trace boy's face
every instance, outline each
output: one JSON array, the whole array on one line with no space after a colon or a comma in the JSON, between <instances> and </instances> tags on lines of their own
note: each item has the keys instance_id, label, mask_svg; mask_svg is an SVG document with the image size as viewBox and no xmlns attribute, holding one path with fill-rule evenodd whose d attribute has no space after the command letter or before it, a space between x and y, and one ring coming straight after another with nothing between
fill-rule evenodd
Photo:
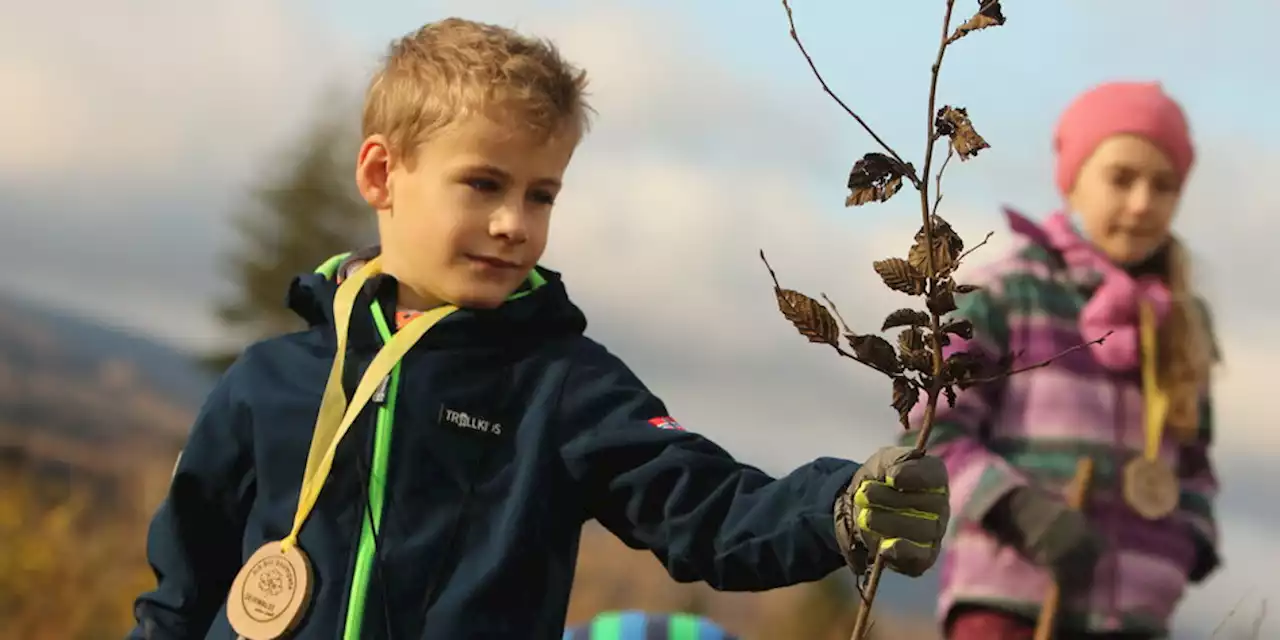
<instances>
[{"instance_id":1,"label":"boy's face","mask_svg":"<svg viewBox=\"0 0 1280 640\"><path fill-rule=\"evenodd\" d=\"M1168 157L1155 145L1143 138L1129 135L1118 135L1103 141L1092 155L1082 166L1075 185L1068 198L1072 210L1079 215L1083 230L1088 239L1112 260L1122 265L1140 262L1155 253L1167 240L1181 193L1180 179Z\"/></svg>"},{"instance_id":2,"label":"boy's face","mask_svg":"<svg viewBox=\"0 0 1280 640\"><path fill-rule=\"evenodd\" d=\"M370 136L362 146L357 167L357 181L363 196L377 211L384 270L400 282L400 306L424 310L445 303L472 308L497 308L523 281L541 257L546 245L551 209L561 187L562 178L578 142L578 136L567 135L542 138L481 116L466 117L439 131L417 149L410 162L392 161L384 136Z\"/></svg>"}]
</instances>

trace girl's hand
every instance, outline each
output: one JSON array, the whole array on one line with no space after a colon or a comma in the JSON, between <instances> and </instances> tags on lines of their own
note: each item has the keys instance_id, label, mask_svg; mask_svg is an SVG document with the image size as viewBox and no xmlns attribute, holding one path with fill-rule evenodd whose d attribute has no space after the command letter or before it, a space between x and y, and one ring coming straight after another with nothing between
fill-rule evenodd
<instances>
[{"instance_id":1,"label":"girl's hand","mask_svg":"<svg viewBox=\"0 0 1280 640\"><path fill-rule=\"evenodd\" d=\"M1015 490L995 506L984 521L999 538L1015 547L1026 557L1037 564L1051 569L1065 591L1087 588L1102 547L1102 541L1082 512L1072 509L1061 500L1035 488L1025 487Z\"/></svg>"}]
</instances>

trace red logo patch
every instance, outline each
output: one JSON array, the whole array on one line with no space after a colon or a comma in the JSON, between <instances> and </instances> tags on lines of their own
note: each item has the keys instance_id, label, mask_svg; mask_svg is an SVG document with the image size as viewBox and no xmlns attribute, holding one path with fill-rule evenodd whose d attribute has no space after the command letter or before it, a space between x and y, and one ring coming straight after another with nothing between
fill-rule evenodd
<instances>
[{"instance_id":1,"label":"red logo patch","mask_svg":"<svg viewBox=\"0 0 1280 640\"><path fill-rule=\"evenodd\" d=\"M648 422L652 426L661 429L668 430L685 431L684 427L679 424L675 419L669 416L651 418Z\"/></svg>"}]
</instances>

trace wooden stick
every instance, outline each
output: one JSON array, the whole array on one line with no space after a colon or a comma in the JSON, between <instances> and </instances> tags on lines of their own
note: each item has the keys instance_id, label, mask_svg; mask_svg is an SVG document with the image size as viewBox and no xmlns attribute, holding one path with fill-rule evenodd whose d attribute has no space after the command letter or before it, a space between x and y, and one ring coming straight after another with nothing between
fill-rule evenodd
<instances>
[{"instance_id":1,"label":"wooden stick","mask_svg":"<svg viewBox=\"0 0 1280 640\"><path fill-rule=\"evenodd\" d=\"M1044 599L1035 631L1034 640L1052 640L1057 622L1057 616L1062 597L1060 584L1055 579ZM1067 496L1067 503L1070 508L1077 510L1082 510L1086 503L1088 490L1093 472L1093 460L1087 456L1079 459L1076 472L1071 486Z\"/></svg>"}]
</instances>

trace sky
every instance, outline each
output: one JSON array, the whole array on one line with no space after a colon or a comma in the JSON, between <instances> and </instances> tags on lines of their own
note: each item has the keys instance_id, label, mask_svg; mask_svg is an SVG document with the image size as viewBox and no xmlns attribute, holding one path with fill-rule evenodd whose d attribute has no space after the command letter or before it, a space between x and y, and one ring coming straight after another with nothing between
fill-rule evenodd
<instances>
[{"instance_id":1,"label":"sky","mask_svg":"<svg viewBox=\"0 0 1280 640\"><path fill-rule=\"evenodd\" d=\"M589 332L631 363L686 427L704 432L744 459L779 473L820 454L861 458L897 435L886 382L796 335L779 313L758 251L764 249L786 287L832 296L851 325L869 331L905 300L881 287L869 262L905 252L920 221L917 199L905 191L888 204L844 209L845 183L851 163L875 145L821 90L789 37L782 5L774 0L653 1L489 0L358 3L351 0L225 0L213 2L49 0L36 3L0 2L0 72L8 96L0 105L0 291L38 299L194 351L226 340L210 309L225 284L218 260L234 239L227 217L246 200L245 186L281 161L281 154L325 105L358 100L361 87L390 39L450 14L512 26L553 39L590 74L596 124L570 169L544 264L563 272L571 294L591 319ZM1280 308L1273 296L1280 196L1271 186L1280 167L1280 85L1267 82L1280 49L1271 33L1280 5L1254 0L1209 5L1182 0L1046 0L1007 4L1008 25L960 40L947 54L939 87L940 103L965 106L992 149L948 169L941 212L971 244L995 231L974 261L998 258L1010 239L998 213L1005 204L1040 218L1057 208L1049 140L1054 121L1073 94L1106 79L1158 79L1185 104L1200 154L1176 227L1196 255L1200 285L1213 305L1227 361L1216 383L1226 567L1184 602L1178 624L1204 631L1238 606L1241 625L1265 598L1280 599L1272 531L1280 525L1279 438L1266 397L1280 344L1268 322ZM941 26L942 2L796 2L796 25L828 82L900 153L921 166L929 71ZM978 2L960 0L956 13L967 18Z\"/></svg>"}]
</instances>

